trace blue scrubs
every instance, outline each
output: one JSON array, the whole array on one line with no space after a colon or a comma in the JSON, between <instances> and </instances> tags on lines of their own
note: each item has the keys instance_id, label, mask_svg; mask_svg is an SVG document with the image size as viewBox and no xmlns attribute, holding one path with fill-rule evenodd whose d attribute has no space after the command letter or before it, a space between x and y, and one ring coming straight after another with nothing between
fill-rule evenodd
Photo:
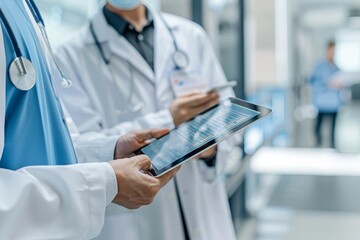
<instances>
[{"instance_id":1,"label":"blue scrubs","mask_svg":"<svg viewBox=\"0 0 360 240\"><path fill-rule=\"evenodd\" d=\"M72 164L77 162L75 152L67 128L63 119L59 102L54 92L50 76L40 44L32 24L27 14L24 6L22 0L9 0L4 1L0 1L0 6L10 24L21 49L22 54L32 62L36 70L37 76L35 87L28 91L20 91L11 82L7 73L6 86L5 138L4 150L0 163L0 167L15 170L25 166L36 165L59 165ZM16 56L8 33L3 22L1 22L4 38L7 69L12 61ZM61 81L59 78L54 81Z\"/></svg>"},{"instance_id":2,"label":"blue scrubs","mask_svg":"<svg viewBox=\"0 0 360 240\"><path fill-rule=\"evenodd\" d=\"M339 108L342 104L342 101L340 97L339 90L330 88L329 86L329 82L332 76L340 70L336 66L332 64L327 61L323 61L316 65L311 77L310 82L312 86L313 92L313 99L314 105L318 108L319 112L328 113L333 113L337 112Z\"/></svg>"}]
</instances>

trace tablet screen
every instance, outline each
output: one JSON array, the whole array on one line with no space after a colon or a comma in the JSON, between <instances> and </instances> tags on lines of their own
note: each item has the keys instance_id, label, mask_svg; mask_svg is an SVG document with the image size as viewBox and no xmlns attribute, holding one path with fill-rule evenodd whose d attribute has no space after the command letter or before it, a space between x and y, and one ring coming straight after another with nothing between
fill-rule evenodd
<instances>
[{"instance_id":1,"label":"tablet screen","mask_svg":"<svg viewBox=\"0 0 360 240\"><path fill-rule=\"evenodd\" d=\"M230 101L227 101L219 105L187 122L183 123L168 134L161 138L154 141L140 150L152 160L153 166L160 170L172 165L176 161L183 158L190 153L211 142L216 142L222 138L224 134L231 133L248 120L255 117L260 114L260 112L241 106Z\"/></svg>"}]
</instances>

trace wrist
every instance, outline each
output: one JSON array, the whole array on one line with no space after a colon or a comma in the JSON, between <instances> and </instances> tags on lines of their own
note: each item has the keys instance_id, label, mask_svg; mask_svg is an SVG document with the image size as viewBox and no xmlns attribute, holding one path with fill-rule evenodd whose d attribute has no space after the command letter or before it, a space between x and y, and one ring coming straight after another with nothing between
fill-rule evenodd
<instances>
[{"instance_id":1,"label":"wrist","mask_svg":"<svg viewBox=\"0 0 360 240\"><path fill-rule=\"evenodd\" d=\"M216 164L217 154L216 150L212 155L204 157L202 157L198 160L204 161L207 166L210 167L214 167Z\"/></svg>"}]
</instances>

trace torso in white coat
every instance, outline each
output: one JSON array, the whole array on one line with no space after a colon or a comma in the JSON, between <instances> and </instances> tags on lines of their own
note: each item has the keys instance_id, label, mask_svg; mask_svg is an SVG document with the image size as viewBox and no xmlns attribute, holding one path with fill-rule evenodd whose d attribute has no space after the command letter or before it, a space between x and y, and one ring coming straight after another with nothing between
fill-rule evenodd
<instances>
[{"instance_id":1,"label":"torso in white coat","mask_svg":"<svg viewBox=\"0 0 360 240\"><path fill-rule=\"evenodd\" d=\"M73 87L69 89L59 89L61 97L81 132L99 131L106 135L118 135L134 129L157 127L173 127L173 122L168 108L174 99L174 93L171 87L170 78L175 66L171 58L174 51L173 41L169 32L157 13L153 11L155 28L154 37L155 71L152 70L146 62L130 43L107 24L101 10L93 20L94 29L115 74L115 79L111 78L109 67L103 61L92 37L89 28L85 29L58 50L57 54L60 64L66 74L73 82ZM220 173L223 167L230 147L223 144L219 150L216 169L209 169L200 161L191 161L184 165L177 176L180 194L187 224L191 239L215 240L224 239L229 240L236 239L231 218L224 185L220 174L211 181L206 181L206 174L210 172ZM104 228L99 239L150 240L183 240L182 225L173 181L162 189L152 205L134 211L125 209L114 205L108 208ZM200 73L207 85L218 85L226 81L225 77L212 49L204 31L197 25L187 20L172 15L164 14L164 19L173 30L180 49L184 50L189 55L190 66L186 71ZM139 103L145 104L139 112L131 112L126 105L135 105ZM234 95L229 90L226 95ZM133 83L134 91L130 91Z\"/></svg>"}]
</instances>

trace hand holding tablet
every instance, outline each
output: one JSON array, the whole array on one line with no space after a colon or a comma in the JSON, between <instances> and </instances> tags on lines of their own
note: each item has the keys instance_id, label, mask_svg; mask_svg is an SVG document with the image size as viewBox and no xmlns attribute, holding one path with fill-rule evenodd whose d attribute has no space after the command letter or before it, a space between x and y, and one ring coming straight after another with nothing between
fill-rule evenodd
<instances>
[{"instance_id":1,"label":"hand holding tablet","mask_svg":"<svg viewBox=\"0 0 360 240\"><path fill-rule=\"evenodd\" d=\"M236 98L229 98L222 101L215 106L203 112L191 119L181 124L162 137L153 141L149 144L135 152L136 155L145 154L152 160L152 168L150 171L152 175L158 177L206 150L211 147L216 145L258 120L270 114L271 110L267 108L252 104Z\"/></svg>"}]
</instances>

